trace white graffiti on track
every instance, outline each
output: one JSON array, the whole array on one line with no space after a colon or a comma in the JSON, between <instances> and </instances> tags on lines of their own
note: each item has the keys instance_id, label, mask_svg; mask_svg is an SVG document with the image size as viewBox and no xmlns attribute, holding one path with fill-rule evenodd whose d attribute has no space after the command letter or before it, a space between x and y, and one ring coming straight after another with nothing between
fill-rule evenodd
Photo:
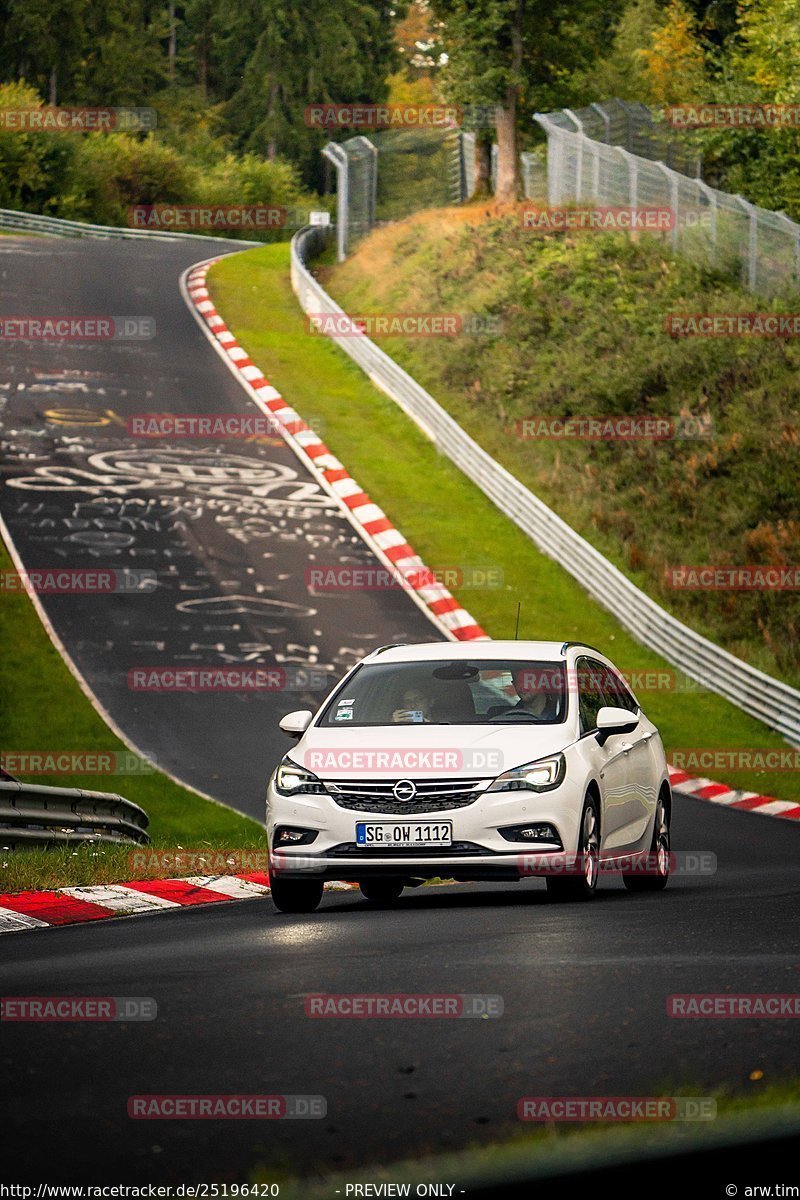
<instances>
[{"instance_id":1,"label":"white graffiti on track","mask_svg":"<svg viewBox=\"0 0 800 1200\"><path fill-rule=\"evenodd\" d=\"M259 507L274 510L290 509L296 517L301 509L311 514L332 508L332 503L315 482L301 480L293 468L272 461L199 449L176 448L143 450L108 450L89 455L86 468L49 464L37 467L33 474L9 479L7 486L27 491L84 492L97 496L126 496L140 492L187 493L234 502L259 502Z\"/></svg>"},{"instance_id":2,"label":"white graffiti on track","mask_svg":"<svg viewBox=\"0 0 800 1200\"><path fill-rule=\"evenodd\" d=\"M286 601L236 594L223 596L207 597L182 601L176 605L177 612L194 613L208 617L221 615L226 617L231 615L276 616L289 614L306 617L316 615L316 609Z\"/></svg>"}]
</instances>

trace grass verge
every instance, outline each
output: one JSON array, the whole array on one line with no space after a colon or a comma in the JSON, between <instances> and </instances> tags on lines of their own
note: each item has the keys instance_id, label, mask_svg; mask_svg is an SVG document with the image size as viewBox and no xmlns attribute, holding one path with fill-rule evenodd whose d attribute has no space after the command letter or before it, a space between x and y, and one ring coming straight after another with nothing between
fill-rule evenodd
<instances>
[{"instance_id":1,"label":"grass verge","mask_svg":"<svg viewBox=\"0 0 800 1200\"><path fill-rule=\"evenodd\" d=\"M22 592L6 591L0 605L0 711L3 720L0 747L5 752L69 750L85 752L126 750L95 710L51 642L28 596ZM155 848L196 848L201 851L248 847L264 849L260 824L219 804L213 803L178 785L158 771L139 775L64 776L28 776L27 782L120 793L143 808L150 818L149 832ZM0 892L123 881L133 877L132 848L98 844L50 849L4 851L0 835ZM136 878L162 877L176 874L171 861L159 866L154 857ZM8 551L0 539L0 571L14 570Z\"/></svg>"},{"instance_id":2,"label":"grass verge","mask_svg":"<svg viewBox=\"0 0 800 1200\"><path fill-rule=\"evenodd\" d=\"M794 1081L740 1093L722 1092L716 1096L717 1117L698 1128L698 1122L572 1125L555 1123L524 1128L517 1136L489 1144L475 1143L461 1151L426 1157L424 1150L413 1160L355 1168L343 1173L309 1177L302 1164L281 1163L254 1169L251 1179L258 1184L280 1180L283 1200L325 1200L335 1194L345 1195L345 1185L395 1183L410 1184L412 1196L416 1185L434 1181L454 1184L453 1196L463 1190L518 1185L527 1180L545 1183L550 1176L582 1170L589 1171L612 1164L631 1164L631 1176L647 1171L647 1159L702 1149L712 1142L719 1146L739 1144L745 1140L782 1134L788 1139L800 1126L800 1086ZM673 1091L670 1095L693 1096L699 1094L693 1087Z\"/></svg>"},{"instance_id":3,"label":"grass verge","mask_svg":"<svg viewBox=\"0 0 800 1200\"><path fill-rule=\"evenodd\" d=\"M288 246L276 245L224 258L208 273L215 304L238 339L271 382L318 432L433 569L451 566L494 566L503 574L503 587L461 591L458 597L492 637L513 637L517 600L522 604L521 638L583 640L606 650L624 672L652 674L653 689L637 689L644 708L660 728L668 752L694 748L785 749L785 742L712 692L674 690L680 683L663 660L639 644L556 563L542 554L420 431L330 340L306 332L305 322L290 287ZM714 777L733 786L800 801L800 781L795 774L754 770L729 772L719 770Z\"/></svg>"}]
</instances>

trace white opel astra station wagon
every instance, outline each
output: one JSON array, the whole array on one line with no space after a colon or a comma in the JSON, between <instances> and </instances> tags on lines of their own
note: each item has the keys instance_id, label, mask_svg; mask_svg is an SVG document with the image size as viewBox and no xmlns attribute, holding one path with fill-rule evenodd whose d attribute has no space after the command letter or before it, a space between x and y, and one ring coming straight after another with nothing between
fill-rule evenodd
<instances>
[{"instance_id":1,"label":"white opel astra station wagon","mask_svg":"<svg viewBox=\"0 0 800 1200\"><path fill-rule=\"evenodd\" d=\"M325 880L352 881L375 905L391 904L404 889L436 876L463 881L516 880L543 875L553 899L590 900L602 870L618 871L630 891L660 890L667 884L670 866L671 791L663 746L658 732L609 658L587 645L570 642L488 641L387 646L375 651L352 668L316 711L295 711L281 719L280 729L298 740L269 780L266 812L272 898L281 912L311 912L319 905Z\"/></svg>"}]
</instances>

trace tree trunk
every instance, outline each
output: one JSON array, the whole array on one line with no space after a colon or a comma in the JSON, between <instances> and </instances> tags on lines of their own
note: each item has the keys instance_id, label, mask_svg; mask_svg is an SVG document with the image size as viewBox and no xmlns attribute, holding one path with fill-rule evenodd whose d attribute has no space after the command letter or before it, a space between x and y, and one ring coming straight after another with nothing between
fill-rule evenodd
<instances>
[{"instance_id":1,"label":"tree trunk","mask_svg":"<svg viewBox=\"0 0 800 1200\"><path fill-rule=\"evenodd\" d=\"M523 54L522 31L524 0L518 0L511 32L511 49L510 80L503 105L496 110L498 154L498 168L495 194L497 202L503 204L512 204L516 201L518 192L518 165L516 123L517 109Z\"/></svg>"},{"instance_id":2,"label":"tree trunk","mask_svg":"<svg viewBox=\"0 0 800 1200\"><path fill-rule=\"evenodd\" d=\"M203 98L207 100L208 92L208 42L205 31L204 32L200 43L199 54L199 84Z\"/></svg>"},{"instance_id":3,"label":"tree trunk","mask_svg":"<svg viewBox=\"0 0 800 1200\"><path fill-rule=\"evenodd\" d=\"M57 69L54 65L51 69L49 77L48 100L49 105L55 107L57 103Z\"/></svg>"},{"instance_id":4,"label":"tree trunk","mask_svg":"<svg viewBox=\"0 0 800 1200\"><path fill-rule=\"evenodd\" d=\"M476 134L476 171L474 196L479 199L491 194L491 161L492 139L491 132L485 131Z\"/></svg>"},{"instance_id":5,"label":"tree trunk","mask_svg":"<svg viewBox=\"0 0 800 1200\"><path fill-rule=\"evenodd\" d=\"M494 196L499 204L513 204L517 197L517 150L516 127L516 88L507 90L513 95L503 108L498 108L496 113L498 154L497 177Z\"/></svg>"},{"instance_id":6,"label":"tree trunk","mask_svg":"<svg viewBox=\"0 0 800 1200\"><path fill-rule=\"evenodd\" d=\"M168 76L170 83L173 83L175 78L176 46L177 36L176 32L175 11L174 0L170 0L168 8L169 14L169 31L168 54Z\"/></svg>"}]
</instances>

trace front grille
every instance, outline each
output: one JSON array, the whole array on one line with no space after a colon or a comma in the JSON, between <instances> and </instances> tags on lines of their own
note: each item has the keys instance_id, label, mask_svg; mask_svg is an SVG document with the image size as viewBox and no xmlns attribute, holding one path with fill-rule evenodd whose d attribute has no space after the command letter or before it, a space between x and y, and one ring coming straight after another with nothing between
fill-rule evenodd
<instances>
[{"instance_id":1,"label":"front grille","mask_svg":"<svg viewBox=\"0 0 800 1200\"><path fill-rule=\"evenodd\" d=\"M354 843L345 843L339 844L325 852L326 857L348 856L389 858L394 857L410 859L431 858L436 860L454 856L476 855L489 856L497 853L471 842L459 841L447 847L420 847L372 846L368 848Z\"/></svg>"},{"instance_id":2,"label":"front grille","mask_svg":"<svg viewBox=\"0 0 800 1200\"><path fill-rule=\"evenodd\" d=\"M478 786L485 781L479 779L433 780L413 780L417 794L410 800L396 799L392 793L397 780L384 780L326 781L324 786L331 797L339 806L349 810L390 815L410 815L443 811L462 808L476 801L485 792Z\"/></svg>"}]
</instances>

